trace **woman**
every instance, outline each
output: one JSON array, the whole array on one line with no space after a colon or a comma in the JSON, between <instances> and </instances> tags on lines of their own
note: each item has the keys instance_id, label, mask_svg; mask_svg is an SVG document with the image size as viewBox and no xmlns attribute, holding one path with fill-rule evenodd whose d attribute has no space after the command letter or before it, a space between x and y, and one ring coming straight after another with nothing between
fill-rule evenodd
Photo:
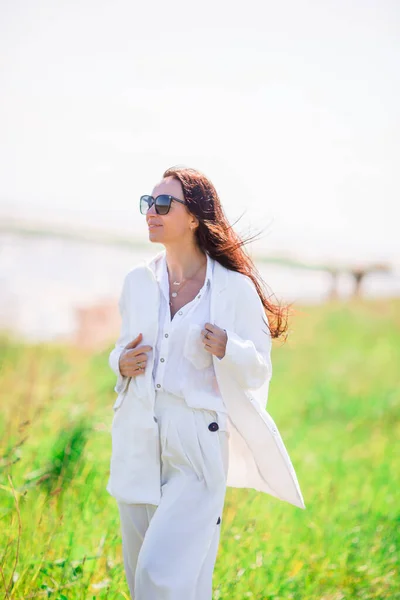
<instances>
[{"instance_id":1,"label":"woman","mask_svg":"<svg viewBox=\"0 0 400 600\"><path fill-rule=\"evenodd\" d=\"M170 168L149 195L140 197L140 210L146 217L150 241L162 244L165 249L148 262L132 269L125 278L119 304L122 320L121 334L108 360L117 377L112 434L112 450L110 476L107 489L117 499L120 515L124 564L131 595L135 600L211 600L213 571L217 554L226 486L249 487L267 493L301 508L305 506L294 469L275 423L265 409L272 370L270 357L271 339L284 335L286 328L285 310L269 301L262 290L256 269L242 248L244 242L230 227L213 184L199 171L188 168Z\"/></svg>"}]
</instances>

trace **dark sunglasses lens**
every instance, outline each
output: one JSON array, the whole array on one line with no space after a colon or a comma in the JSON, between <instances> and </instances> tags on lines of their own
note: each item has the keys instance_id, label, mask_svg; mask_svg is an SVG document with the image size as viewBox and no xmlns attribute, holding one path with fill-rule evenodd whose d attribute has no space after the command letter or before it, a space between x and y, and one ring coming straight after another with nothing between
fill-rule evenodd
<instances>
[{"instance_id":1,"label":"dark sunglasses lens","mask_svg":"<svg viewBox=\"0 0 400 600\"><path fill-rule=\"evenodd\" d=\"M168 195L161 195L156 198L156 212L159 214L167 214L169 210L170 206L170 199Z\"/></svg>"},{"instance_id":2,"label":"dark sunglasses lens","mask_svg":"<svg viewBox=\"0 0 400 600\"><path fill-rule=\"evenodd\" d=\"M141 214L146 214L150 206L151 200L151 196L142 196L140 199L140 210Z\"/></svg>"}]
</instances>

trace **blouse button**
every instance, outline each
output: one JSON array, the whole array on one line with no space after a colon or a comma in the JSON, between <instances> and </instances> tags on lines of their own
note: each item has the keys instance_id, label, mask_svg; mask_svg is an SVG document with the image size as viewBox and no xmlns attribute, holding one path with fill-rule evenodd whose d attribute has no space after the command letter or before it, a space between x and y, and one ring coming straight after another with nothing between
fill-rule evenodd
<instances>
[{"instance_id":1,"label":"blouse button","mask_svg":"<svg viewBox=\"0 0 400 600\"><path fill-rule=\"evenodd\" d=\"M168 333L167 334L166 332L165 337L168 338Z\"/></svg>"},{"instance_id":2,"label":"blouse button","mask_svg":"<svg viewBox=\"0 0 400 600\"><path fill-rule=\"evenodd\" d=\"M160 362L164 362L164 358L160 358Z\"/></svg>"},{"instance_id":3,"label":"blouse button","mask_svg":"<svg viewBox=\"0 0 400 600\"><path fill-rule=\"evenodd\" d=\"M183 311L179 311L179 313L177 314L182 315L183 313Z\"/></svg>"},{"instance_id":4,"label":"blouse button","mask_svg":"<svg viewBox=\"0 0 400 600\"><path fill-rule=\"evenodd\" d=\"M162 386L159 384L158 383L156 387L159 388Z\"/></svg>"}]
</instances>

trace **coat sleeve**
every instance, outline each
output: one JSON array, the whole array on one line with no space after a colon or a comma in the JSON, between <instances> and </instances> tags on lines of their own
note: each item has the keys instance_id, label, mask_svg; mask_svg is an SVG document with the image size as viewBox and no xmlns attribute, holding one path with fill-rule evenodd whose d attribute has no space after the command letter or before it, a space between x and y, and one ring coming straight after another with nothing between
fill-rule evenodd
<instances>
[{"instance_id":1,"label":"coat sleeve","mask_svg":"<svg viewBox=\"0 0 400 600\"><path fill-rule=\"evenodd\" d=\"M271 353L272 341L268 327L264 321L268 322L262 302L252 280L245 275L240 283L239 289L235 295L235 331L227 330L227 341L225 355L220 360L229 370L240 386L246 389L257 389L272 378L272 373Z\"/></svg>"},{"instance_id":2,"label":"coat sleeve","mask_svg":"<svg viewBox=\"0 0 400 600\"><path fill-rule=\"evenodd\" d=\"M113 391L119 394L125 391L129 381L130 377L126 377L122 375L119 369L119 358L126 345L131 341L129 327L129 317L127 308L129 304L128 299L128 274L124 280L118 304L121 318L121 325L120 334L114 348L109 355L109 364L111 368L117 376L117 381Z\"/></svg>"}]
</instances>

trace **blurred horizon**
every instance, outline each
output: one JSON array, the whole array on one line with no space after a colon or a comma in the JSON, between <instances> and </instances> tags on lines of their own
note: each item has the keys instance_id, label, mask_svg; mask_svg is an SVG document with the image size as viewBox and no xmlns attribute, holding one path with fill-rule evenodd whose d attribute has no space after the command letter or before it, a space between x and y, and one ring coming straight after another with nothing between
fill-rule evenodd
<instances>
[{"instance_id":1,"label":"blurred horizon","mask_svg":"<svg viewBox=\"0 0 400 600\"><path fill-rule=\"evenodd\" d=\"M164 248L163 244L139 243L133 247L72 239L0 233L1 260L0 265L0 330L7 330L26 339L37 340L47 340L56 339L88 345L107 343L107 339L116 339L119 328L118 300L124 276L136 264L151 257ZM301 303L322 303L331 298L334 283L338 299L346 300L355 294L355 278L343 270L334 281L328 269L316 266L288 261L266 262L256 257L256 253L250 252L255 265L269 289L279 301ZM361 295L369 298L400 297L400 278L398 269L390 273L380 272L367 273L360 288ZM249 243L249 250L255 247Z\"/></svg>"}]
</instances>

